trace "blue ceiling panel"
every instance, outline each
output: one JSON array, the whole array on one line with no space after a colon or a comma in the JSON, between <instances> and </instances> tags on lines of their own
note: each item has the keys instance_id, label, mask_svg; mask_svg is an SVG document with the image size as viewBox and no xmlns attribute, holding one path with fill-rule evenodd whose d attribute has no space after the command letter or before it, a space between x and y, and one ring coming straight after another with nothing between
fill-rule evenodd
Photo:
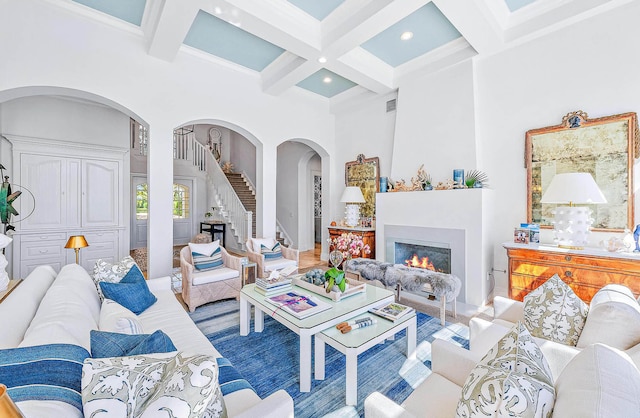
<instances>
[{"instance_id":1,"label":"blue ceiling panel","mask_svg":"<svg viewBox=\"0 0 640 418\"><path fill-rule=\"evenodd\" d=\"M138 26L142 25L141 24L146 2L146 0L72 0L77 3L81 4Z\"/></svg>"},{"instance_id":2,"label":"blue ceiling panel","mask_svg":"<svg viewBox=\"0 0 640 418\"><path fill-rule=\"evenodd\" d=\"M506 3L510 11L513 12L523 7L535 2L537 0L505 0Z\"/></svg>"},{"instance_id":3,"label":"blue ceiling panel","mask_svg":"<svg viewBox=\"0 0 640 418\"><path fill-rule=\"evenodd\" d=\"M324 19L340 5L345 1L343 0L287 0L291 3L308 14L320 21Z\"/></svg>"},{"instance_id":4,"label":"blue ceiling panel","mask_svg":"<svg viewBox=\"0 0 640 418\"><path fill-rule=\"evenodd\" d=\"M357 85L353 82L330 71L323 68L300 82L296 85L305 89L328 98L330 98L351 88ZM331 78L331 82L328 83L323 80L327 77Z\"/></svg>"},{"instance_id":5,"label":"blue ceiling panel","mask_svg":"<svg viewBox=\"0 0 640 418\"><path fill-rule=\"evenodd\" d=\"M365 49L391 66L396 67L462 36L457 30L433 3L430 2L361 45ZM406 41L401 40L399 36L408 31L413 32L413 37Z\"/></svg>"},{"instance_id":6,"label":"blue ceiling panel","mask_svg":"<svg viewBox=\"0 0 640 418\"><path fill-rule=\"evenodd\" d=\"M261 71L283 53L283 49L250 33L245 31L238 27L200 10L183 43L224 59L257 71Z\"/></svg>"}]
</instances>

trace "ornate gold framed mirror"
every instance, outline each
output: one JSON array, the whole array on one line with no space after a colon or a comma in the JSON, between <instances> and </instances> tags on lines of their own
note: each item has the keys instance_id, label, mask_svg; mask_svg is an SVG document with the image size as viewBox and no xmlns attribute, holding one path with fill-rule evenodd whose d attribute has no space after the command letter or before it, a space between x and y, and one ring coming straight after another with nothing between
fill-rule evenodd
<instances>
[{"instance_id":1,"label":"ornate gold framed mirror","mask_svg":"<svg viewBox=\"0 0 640 418\"><path fill-rule=\"evenodd\" d=\"M589 205L593 211L593 230L618 232L628 228L633 231L634 212L633 195L633 166L634 158L638 158L639 144L639 133L636 113L628 113L593 119L588 119L588 115L582 111L568 113L559 125L530 130L526 133L525 152L525 164L527 171L527 219L529 223L538 223L544 228L551 228L554 216L552 212L557 205L541 203L541 199L552 178L558 173L586 172L591 174L607 200L607 204Z\"/></svg>"},{"instance_id":2,"label":"ornate gold framed mirror","mask_svg":"<svg viewBox=\"0 0 640 418\"><path fill-rule=\"evenodd\" d=\"M345 162L345 180L346 186L359 186L364 196L365 202L361 207L360 213L362 217L375 217L375 206L376 194L379 190L379 180L380 176L379 169L379 157L367 158L362 154L358 154L356 161Z\"/></svg>"}]
</instances>

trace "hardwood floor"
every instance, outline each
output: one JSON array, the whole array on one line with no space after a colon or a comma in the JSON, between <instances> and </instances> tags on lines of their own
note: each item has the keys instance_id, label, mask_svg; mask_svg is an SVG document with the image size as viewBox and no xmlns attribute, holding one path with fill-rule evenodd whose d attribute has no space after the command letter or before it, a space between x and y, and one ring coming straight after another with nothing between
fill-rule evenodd
<instances>
[{"instance_id":1,"label":"hardwood floor","mask_svg":"<svg viewBox=\"0 0 640 418\"><path fill-rule=\"evenodd\" d=\"M320 258L321 254L321 243L315 243L315 248L312 250L301 252L299 254L299 269L308 269L308 268L320 265L324 263Z\"/></svg>"}]
</instances>

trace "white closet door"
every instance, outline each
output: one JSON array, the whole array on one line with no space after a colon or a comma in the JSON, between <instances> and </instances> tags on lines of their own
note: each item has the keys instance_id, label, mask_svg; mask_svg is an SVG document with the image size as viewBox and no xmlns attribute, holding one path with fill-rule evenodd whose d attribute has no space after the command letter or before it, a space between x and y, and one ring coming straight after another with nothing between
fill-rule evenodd
<instances>
[{"instance_id":1,"label":"white closet door","mask_svg":"<svg viewBox=\"0 0 640 418\"><path fill-rule=\"evenodd\" d=\"M117 226L119 222L118 210L120 197L119 168L119 163L115 161L82 160L82 227L91 227Z\"/></svg>"}]
</instances>

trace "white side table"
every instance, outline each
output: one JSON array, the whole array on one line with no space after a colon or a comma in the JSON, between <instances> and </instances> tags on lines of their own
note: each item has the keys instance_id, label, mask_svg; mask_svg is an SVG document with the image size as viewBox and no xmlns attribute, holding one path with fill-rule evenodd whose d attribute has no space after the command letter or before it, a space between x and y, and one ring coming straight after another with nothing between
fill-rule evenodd
<instances>
[{"instance_id":1,"label":"white side table","mask_svg":"<svg viewBox=\"0 0 640 418\"><path fill-rule=\"evenodd\" d=\"M356 319L369 316L377 320L377 324L367 327L353 330L349 333L343 334L334 327L328 329L316 335L315 342L315 380L325 380L325 343L346 355L346 405L357 405L357 356L379 343L383 342L403 329L407 329L407 358L415 353L417 334L417 322L415 311L393 322L369 313L349 319Z\"/></svg>"}]
</instances>

